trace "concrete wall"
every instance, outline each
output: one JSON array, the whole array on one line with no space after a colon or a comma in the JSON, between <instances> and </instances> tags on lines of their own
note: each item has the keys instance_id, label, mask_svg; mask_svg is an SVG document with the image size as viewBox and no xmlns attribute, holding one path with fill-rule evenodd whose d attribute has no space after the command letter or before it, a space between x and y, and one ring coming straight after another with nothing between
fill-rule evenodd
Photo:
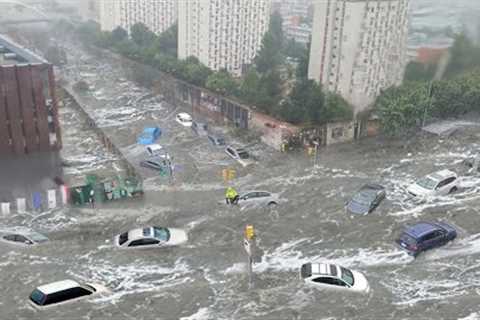
<instances>
[{"instance_id":1,"label":"concrete wall","mask_svg":"<svg viewBox=\"0 0 480 320\"><path fill-rule=\"evenodd\" d=\"M354 134L354 121L349 121L347 122L338 122L326 124L326 130L325 143L328 147L328 145L353 141L355 137Z\"/></svg>"},{"instance_id":2,"label":"concrete wall","mask_svg":"<svg viewBox=\"0 0 480 320\"><path fill-rule=\"evenodd\" d=\"M290 137L298 133L301 130L295 126L285 122L283 122L262 113L253 111L254 112L250 112L250 128L259 132L262 134L261 139L264 143L277 150L281 150L282 144L288 141Z\"/></svg>"}]
</instances>

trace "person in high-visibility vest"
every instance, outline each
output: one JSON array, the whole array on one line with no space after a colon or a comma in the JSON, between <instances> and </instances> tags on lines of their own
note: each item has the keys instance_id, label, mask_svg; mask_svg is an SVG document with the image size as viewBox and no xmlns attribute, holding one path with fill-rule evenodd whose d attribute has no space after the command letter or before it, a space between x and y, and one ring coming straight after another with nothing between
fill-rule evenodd
<instances>
[{"instance_id":1,"label":"person in high-visibility vest","mask_svg":"<svg viewBox=\"0 0 480 320\"><path fill-rule=\"evenodd\" d=\"M239 196L237 192L234 188L230 187L228 187L225 194L226 198L226 203L229 204L235 204L238 202Z\"/></svg>"}]
</instances>

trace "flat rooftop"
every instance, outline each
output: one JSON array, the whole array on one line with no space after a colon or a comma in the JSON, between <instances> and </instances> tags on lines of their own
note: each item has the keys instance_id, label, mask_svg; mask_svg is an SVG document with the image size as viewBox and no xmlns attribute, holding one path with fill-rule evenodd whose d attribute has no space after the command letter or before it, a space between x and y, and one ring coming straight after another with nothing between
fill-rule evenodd
<instances>
[{"instance_id":1,"label":"flat rooftop","mask_svg":"<svg viewBox=\"0 0 480 320\"><path fill-rule=\"evenodd\" d=\"M8 37L0 34L0 66L14 65L29 64L44 64L48 63L45 59L36 54L24 47L16 43Z\"/></svg>"}]
</instances>

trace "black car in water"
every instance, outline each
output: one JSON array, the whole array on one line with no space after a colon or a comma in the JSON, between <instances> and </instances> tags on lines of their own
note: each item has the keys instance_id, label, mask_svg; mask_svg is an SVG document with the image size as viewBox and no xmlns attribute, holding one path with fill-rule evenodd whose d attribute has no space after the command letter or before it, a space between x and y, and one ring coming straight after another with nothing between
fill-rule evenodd
<instances>
[{"instance_id":1,"label":"black car in water","mask_svg":"<svg viewBox=\"0 0 480 320\"><path fill-rule=\"evenodd\" d=\"M346 208L349 213L365 215L373 211L381 202L386 196L386 192L384 187L380 185L376 184L365 184L347 203Z\"/></svg>"}]
</instances>

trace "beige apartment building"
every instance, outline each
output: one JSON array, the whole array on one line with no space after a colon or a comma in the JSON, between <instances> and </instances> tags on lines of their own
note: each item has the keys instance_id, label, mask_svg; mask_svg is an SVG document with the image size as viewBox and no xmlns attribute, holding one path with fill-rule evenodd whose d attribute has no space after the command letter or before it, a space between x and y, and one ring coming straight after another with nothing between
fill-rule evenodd
<instances>
[{"instance_id":1,"label":"beige apartment building","mask_svg":"<svg viewBox=\"0 0 480 320\"><path fill-rule=\"evenodd\" d=\"M409 0L324 0L315 2L315 8L308 77L320 83L330 91L339 93L350 103L354 106L356 113L368 108L375 100L382 89L401 83L407 62L407 44Z\"/></svg>"},{"instance_id":2,"label":"beige apartment building","mask_svg":"<svg viewBox=\"0 0 480 320\"><path fill-rule=\"evenodd\" d=\"M102 30L111 31L119 26L130 32L130 27L139 22L144 24L152 31L158 34L164 31L174 24L177 20L178 0L100 0L100 23Z\"/></svg>"},{"instance_id":3,"label":"beige apartment building","mask_svg":"<svg viewBox=\"0 0 480 320\"><path fill-rule=\"evenodd\" d=\"M178 4L178 58L184 59L190 56L196 57L204 64L213 70L225 69L234 75L239 76L245 71L246 66L250 64L261 46L262 39L269 26L270 0L181 0Z\"/></svg>"}]
</instances>

